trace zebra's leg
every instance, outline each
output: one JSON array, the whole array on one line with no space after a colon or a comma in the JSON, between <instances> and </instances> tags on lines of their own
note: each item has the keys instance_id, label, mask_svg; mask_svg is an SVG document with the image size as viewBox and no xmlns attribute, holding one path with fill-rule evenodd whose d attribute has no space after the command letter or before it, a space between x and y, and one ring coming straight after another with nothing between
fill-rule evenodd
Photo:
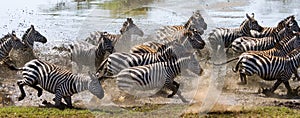
<instances>
[{"instance_id":1,"label":"zebra's leg","mask_svg":"<svg viewBox=\"0 0 300 118\"><path fill-rule=\"evenodd\" d=\"M264 87L262 93L266 95L267 96L273 96L274 94L274 92L283 81L281 80L277 80L273 86L269 89L264 89Z\"/></svg>"},{"instance_id":2,"label":"zebra's leg","mask_svg":"<svg viewBox=\"0 0 300 118\"><path fill-rule=\"evenodd\" d=\"M73 108L71 100L71 96L64 96L63 98L67 104L67 107L72 108Z\"/></svg>"},{"instance_id":3,"label":"zebra's leg","mask_svg":"<svg viewBox=\"0 0 300 118\"><path fill-rule=\"evenodd\" d=\"M21 92L21 94L18 98L18 101L20 101L24 99L26 95L26 94L23 87L25 84L24 80L19 80L17 81L17 85L18 85Z\"/></svg>"},{"instance_id":4,"label":"zebra's leg","mask_svg":"<svg viewBox=\"0 0 300 118\"><path fill-rule=\"evenodd\" d=\"M292 79L295 81L299 81L300 79L300 77L297 70L295 70L294 73L295 77Z\"/></svg>"},{"instance_id":5,"label":"zebra's leg","mask_svg":"<svg viewBox=\"0 0 300 118\"><path fill-rule=\"evenodd\" d=\"M55 94L55 107L60 108L58 109L63 109L63 106L61 105L61 101L63 97L63 95L62 95L60 90L57 90Z\"/></svg>"},{"instance_id":6,"label":"zebra's leg","mask_svg":"<svg viewBox=\"0 0 300 118\"><path fill-rule=\"evenodd\" d=\"M240 78L241 82L237 83L241 85L246 85L247 83L246 74L245 73L241 73L240 71Z\"/></svg>"},{"instance_id":7,"label":"zebra's leg","mask_svg":"<svg viewBox=\"0 0 300 118\"><path fill-rule=\"evenodd\" d=\"M38 92L38 96L39 98L42 94L43 89L36 85L31 85L29 86L37 90Z\"/></svg>"},{"instance_id":8,"label":"zebra's leg","mask_svg":"<svg viewBox=\"0 0 300 118\"><path fill-rule=\"evenodd\" d=\"M166 97L170 98L173 97L177 92L179 88L180 84L175 81L173 81L171 85L170 84L168 88L173 91L172 92L171 94Z\"/></svg>"},{"instance_id":9,"label":"zebra's leg","mask_svg":"<svg viewBox=\"0 0 300 118\"><path fill-rule=\"evenodd\" d=\"M287 95L290 96L294 96L298 94L292 90L290 85L288 81L285 81L283 82L287 90Z\"/></svg>"}]
</instances>

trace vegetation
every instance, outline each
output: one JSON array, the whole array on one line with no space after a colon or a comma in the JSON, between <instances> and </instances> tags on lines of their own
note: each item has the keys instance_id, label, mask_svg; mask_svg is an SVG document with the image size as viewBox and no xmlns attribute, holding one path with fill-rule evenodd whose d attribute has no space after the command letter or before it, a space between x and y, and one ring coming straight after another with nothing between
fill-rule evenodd
<instances>
[{"instance_id":1,"label":"vegetation","mask_svg":"<svg viewBox=\"0 0 300 118\"><path fill-rule=\"evenodd\" d=\"M108 109L104 107L104 110L99 110L77 109L69 109L61 110L54 108L27 107L18 107L14 106L6 107L0 107L0 117L81 117L79 118L86 117L141 117L167 117L172 115L172 110L167 110L168 113L163 113L147 112L149 110L149 107L162 107L159 105L157 106L149 106L142 110L142 107L139 107L138 110L133 110L129 108L124 108L128 110L115 109L109 108ZM300 111L298 110L288 108L284 107L268 107L264 106L262 107L248 108L244 108L240 110L230 111L217 111L211 112L205 115L201 115L194 113L183 114L180 116L184 118L205 117L287 117L300 117ZM173 112L177 112L177 105L170 107L174 110ZM147 111L143 113L142 111Z\"/></svg>"},{"instance_id":2,"label":"vegetation","mask_svg":"<svg viewBox=\"0 0 300 118\"><path fill-rule=\"evenodd\" d=\"M89 117L87 118L94 117L94 116L91 111L87 110L69 109L61 110L54 108L47 108L29 107L19 107L11 106L9 107L1 107L0 110L0 117L10 117L8 118L15 117L31 117L29 118L38 117Z\"/></svg>"},{"instance_id":3,"label":"vegetation","mask_svg":"<svg viewBox=\"0 0 300 118\"><path fill-rule=\"evenodd\" d=\"M300 111L298 110L292 109L285 107L276 107L265 106L261 107L257 107L253 108L243 109L236 111L225 111L219 112L221 111L215 112L211 112L203 116L204 117L224 117L228 118L235 117L242 117L240 118L249 117L280 117L291 118L300 117ZM191 113L187 114L182 114L181 117L187 118L196 117L200 117L199 114Z\"/></svg>"}]
</instances>

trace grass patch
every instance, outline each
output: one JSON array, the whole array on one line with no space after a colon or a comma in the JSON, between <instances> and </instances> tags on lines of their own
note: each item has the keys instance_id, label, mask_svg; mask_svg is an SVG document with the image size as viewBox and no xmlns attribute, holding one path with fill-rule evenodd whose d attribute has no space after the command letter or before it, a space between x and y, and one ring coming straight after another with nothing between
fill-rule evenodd
<instances>
[{"instance_id":1,"label":"grass patch","mask_svg":"<svg viewBox=\"0 0 300 118\"><path fill-rule=\"evenodd\" d=\"M235 117L280 117L291 118L300 117L300 111L298 110L292 109L285 107L271 107L264 106L260 107L256 107L245 109L245 108L241 110L235 111L224 111L210 112L207 114L202 117L224 117L228 118ZM200 117L200 115L196 113L189 113L185 114L182 114L181 117L186 118L196 117Z\"/></svg>"},{"instance_id":2,"label":"grass patch","mask_svg":"<svg viewBox=\"0 0 300 118\"><path fill-rule=\"evenodd\" d=\"M54 108L48 108L30 107L22 107L11 106L7 107L1 107L0 110L0 117L95 117L92 113L91 111L87 110L69 109L61 110Z\"/></svg>"},{"instance_id":3,"label":"grass patch","mask_svg":"<svg viewBox=\"0 0 300 118\"><path fill-rule=\"evenodd\" d=\"M156 110L166 105L164 104L146 104L142 106L127 107L122 107L125 109L136 112L147 112L151 111Z\"/></svg>"}]
</instances>

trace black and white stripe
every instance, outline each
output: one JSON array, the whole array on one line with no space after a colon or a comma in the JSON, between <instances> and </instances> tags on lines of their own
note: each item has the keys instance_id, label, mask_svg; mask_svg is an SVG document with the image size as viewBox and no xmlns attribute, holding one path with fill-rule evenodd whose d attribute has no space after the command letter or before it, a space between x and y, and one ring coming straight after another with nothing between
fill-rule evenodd
<instances>
[{"instance_id":1,"label":"black and white stripe","mask_svg":"<svg viewBox=\"0 0 300 118\"><path fill-rule=\"evenodd\" d=\"M291 20L292 24L291 26L293 29L297 29L296 32L300 32L298 31L300 30L297 22L295 19L294 15L290 16L288 16L288 17L282 20L278 23L277 27L261 27L263 28L261 32L253 31L251 31L251 37L260 38L265 37L276 36L284 27L286 21L290 19L293 19Z\"/></svg>"},{"instance_id":2,"label":"black and white stripe","mask_svg":"<svg viewBox=\"0 0 300 118\"><path fill-rule=\"evenodd\" d=\"M232 29L224 28L218 28L213 30L209 35L208 39L211 45L211 48L215 51L223 50L224 48L228 48L235 39L239 37L246 36L250 36L250 30L262 31L262 28L257 22L254 18L254 14L253 12L251 18L247 13L246 15L247 19L243 21L239 28Z\"/></svg>"},{"instance_id":3,"label":"black and white stripe","mask_svg":"<svg viewBox=\"0 0 300 118\"><path fill-rule=\"evenodd\" d=\"M47 42L47 39L37 31L35 29L33 25L31 25L30 28L29 27L25 33L24 33L22 37L22 41L28 46L31 48L33 48L34 42L38 42L45 43Z\"/></svg>"},{"instance_id":4,"label":"black and white stripe","mask_svg":"<svg viewBox=\"0 0 300 118\"><path fill-rule=\"evenodd\" d=\"M61 108L61 103L62 97L66 102L68 106L68 107L72 107L71 98L72 95L79 92L86 90L89 90L92 94L96 96L100 99L103 98L104 94L102 87L99 80L97 79L95 75L90 74L90 76L88 77L82 77L78 75L73 74L67 70L61 69L61 68L57 66L40 60L35 59L33 60L28 62L21 68L16 68L12 66L11 65L11 69L16 70L21 70L23 79L22 80L18 80L17 83L21 92L21 94L18 100L22 100L25 98L26 94L23 87L27 85L37 90L38 92L38 96L42 96L42 91L43 89L51 93L55 94L55 106Z\"/></svg>"},{"instance_id":5,"label":"black and white stripe","mask_svg":"<svg viewBox=\"0 0 300 118\"><path fill-rule=\"evenodd\" d=\"M1 38L0 39L0 44L1 44L11 37L11 34L9 33L5 35Z\"/></svg>"},{"instance_id":6,"label":"black and white stripe","mask_svg":"<svg viewBox=\"0 0 300 118\"><path fill-rule=\"evenodd\" d=\"M7 41L4 41L4 42L0 44L0 61L4 60L3 59L8 57L10 52L13 48L16 49L25 48L25 46L22 41L18 38L17 39L16 35L14 31L12 31L12 34L8 34L9 36L10 37L5 40Z\"/></svg>"},{"instance_id":7,"label":"black and white stripe","mask_svg":"<svg viewBox=\"0 0 300 118\"><path fill-rule=\"evenodd\" d=\"M108 74L112 74L114 75L118 73L122 70L129 67L140 66L154 63L158 62L162 62L167 61L171 58L177 58L177 56L185 55L187 51L186 50L183 46L173 44L175 45L170 46L161 53L118 53L114 53L108 56L108 58L104 61L103 62L97 70L98 74L99 73L103 72L104 75Z\"/></svg>"},{"instance_id":8,"label":"black and white stripe","mask_svg":"<svg viewBox=\"0 0 300 118\"><path fill-rule=\"evenodd\" d=\"M131 18L127 18L127 19L123 24L121 30L120 28L120 33L122 34L113 34L107 33L107 37L112 41L113 46L120 40L130 40L132 35L136 35L143 36L144 34L142 30L134 24L132 19ZM94 45L98 45L98 44L101 40L100 41L102 33L103 34L107 32L96 31L94 32L92 32L89 37L88 37L84 40Z\"/></svg>"},{"instance_id":9,"label":"black and white stripe","mask_svg":"<svg viewBox=\"0 0 300 118\"><path fill-rule=\"evenodd\" d=\"M200 33L198 34L201 35L202 35L207 28L207 25L204 20L199 10L193 12L193 14L189 19L184 25L166 26L162 27L161 28L157 30L156 35L156 39L159 40L164 40L170 38L168 37L173 37L170 39L178 39L176 38L181 37L181 34L187 31L191 31L195 30Z\"/></svg>"},{"instance_id":10,"label":"black and white stripe","mask_svg":"<svg viewBox=\"0 0 300 118\"><path fill-rule=\"evenodd\" d=\"M100 42L99 42L97 47L93 45L86 43L75 43L74 45L70 46L71 48L71 60L76 63L80 71L82 70L83 66L83 65L87 66L92 70L93 70L99 66L106 57L107 57L106 53L110 54L113 53L114 49L114 47L111 40L109 38L107 33L103 33L100 38ZM95 68L93 69L91 68Z\"/></svg>"},{"instance_id":11,"label":"black and white stripe","mask_svg":"<svg viewBox=\"0 0 300 118\"><path fill-rule=\"evenodd\" d=\"M192 56L184 57L177 59L173 58L168 61L164 62L160 62L142 66L137 66L123 69L121 72L116 75L111 77L118 79L117 80L117 84L119 89L130 93L133 94L137 91L142 91L142 93L142 94L146 94L143 91L152 90L159 90L165 87L171 90L172 90L172 94L168 95L168 97L173 97L176 93L181 97L184 102L186 101L181 95L180 93L177 93L178 89L180 84L175 81L173 79L181 73L186 72L186 70L188 70L192 71L195 75L200 75L202 71L198 61L197 61L193 55Z\"/></svg>"},{"instance_id":12,"label":"black and white stripe","mask_svg":"<svg viewBox=\"0 0 300 118\"><path fill-rule=\"evenodd\" d=\"M276 44L285 37L288 36L292 35L295 30L297 32L299 29L299 27L293 27L294 22L292 21L295 19L288 19L282 24L284 24L284 28L280 29L282 30L276 34L273 34L272 36L260 38L246 37L240 37L236 39L232 42L231 47L234 52L243 53L241 52L252 51L256 51L267 50L273 48L275 45Z\"/></svg>"},{"instance_id":13,"label":"black and white stripe","mask_svg":"<svg viewBox=\"0 0 300 118\"><path fill-rule=\"evenodd\" d=\"M268 81L272 81L277 80L276 82L270 90L270 92L274 92L281 83L285 83L284 84L288 91L288 95L292 93L292 91L288 81L291 77L293 73L295 73L300 64L300 49L298 48L289 53L286 57L283 57L273 56L254 53L244 53L240 56L235 68L234 67L234 72L239 72L242 83L247 83L246 76L251 76L255 74L259 76L263 79Z\"/></svg>"}]
</instances>

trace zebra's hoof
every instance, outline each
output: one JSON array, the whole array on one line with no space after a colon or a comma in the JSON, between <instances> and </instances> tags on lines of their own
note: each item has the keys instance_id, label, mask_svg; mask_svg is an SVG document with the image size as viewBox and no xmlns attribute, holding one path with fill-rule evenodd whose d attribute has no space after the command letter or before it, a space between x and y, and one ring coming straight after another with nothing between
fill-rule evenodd
<instances>
[{"instance_id":1,"label":"zebra's hoof","mask_svg":"<svg viewBox=\"0 0 300 118\"><path fill-rule=\"evenodd\" d=\"M272 96L274 96L274 94L270 89L266 88L261 88L262 90L261 94L262 93L269 97Z\"/></svg>"},{"instance_id":2,"label":"zebra's hoof","mask_svg":"<svg viewBox=\"0 0 300 118\"><path fill-rule=\"evenodd\" d=\"M236 84L241 85L246 85L248 83L244 82L239 82Z\"/></svg>"},{"instance_id":3,"label":"zebra's hoof","mask_svg":"<svg viewBox=\"0 0 300 118\"><path fill-rule=\"evenodd\" d=\"M19 98L18 96L18 101L20 101L24 99L26 97L24 96L20 96Z\"/></svg>"},{"instance_id":4,"label":"zebra's hoof","mask_svg":"<svg viewBox=\"0 0 300 118\"><path fill-rule=\"evenodd\" d=\"M42 92L38 92L37 96L38 95L39 98L42 94Z\"/></svg>"}]
</instances>

